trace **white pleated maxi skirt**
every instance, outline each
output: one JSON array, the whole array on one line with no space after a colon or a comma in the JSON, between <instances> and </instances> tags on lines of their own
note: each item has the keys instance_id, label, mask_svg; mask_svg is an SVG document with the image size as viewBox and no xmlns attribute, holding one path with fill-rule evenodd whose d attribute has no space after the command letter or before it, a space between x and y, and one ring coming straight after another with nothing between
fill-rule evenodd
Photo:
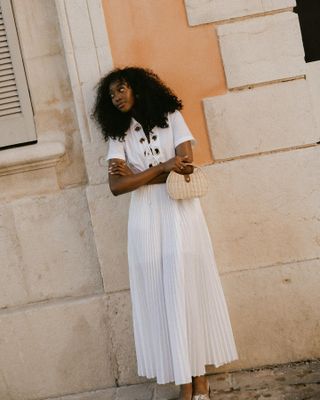
<instances>
[{"instance_id":1,"label":"white pleated maxi skirt","mask_svg":"<svg viewBox=\"0 0 320 400\"><path fill-rule=\"evenodd\" d=\"M181 200L173 200L168 196L165 184L144 185L132 193L129 212L128 229L128 257L134 336L138 371L138 375L156 379L159 384L174 382L178 385L191 382L193 376L204 375L206 365L218 366L238 359L227 307L215 261L210 237L199 199Z\"/></svg>"}]
</instances>

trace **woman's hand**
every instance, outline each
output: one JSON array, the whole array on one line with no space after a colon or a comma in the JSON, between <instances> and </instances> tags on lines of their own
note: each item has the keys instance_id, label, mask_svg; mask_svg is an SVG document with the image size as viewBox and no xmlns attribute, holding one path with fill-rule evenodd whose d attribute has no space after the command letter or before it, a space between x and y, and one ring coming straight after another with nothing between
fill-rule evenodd
<instances>
[{"instance_id":1,"label":"woman's hand","mask_svg":"<svg viewBox=\"0 0 320 400\"><path fill-rule=\"evenodd\" d=\"M170 159L162 164L164 172L169 172L172 170L178 173L183 174L188 174L192 173L193 169L192 165L189 164L189 156L187 155L182 157L177 155L173 158ZM189 170L192 169L192 171Z\"/></svg>"},{"instance_id":2,"label":"woman's hand","mask_svg":"<svg viewBox=\"0 0 320 400\"><path fill-rule=\"evenodd\" d=\"M112 175L118 175L123 176L132 175L133 173L124 160L119 160L117 161L113 160L109 165L109 167L108 172Z\"/></svg>"}]
</instances>

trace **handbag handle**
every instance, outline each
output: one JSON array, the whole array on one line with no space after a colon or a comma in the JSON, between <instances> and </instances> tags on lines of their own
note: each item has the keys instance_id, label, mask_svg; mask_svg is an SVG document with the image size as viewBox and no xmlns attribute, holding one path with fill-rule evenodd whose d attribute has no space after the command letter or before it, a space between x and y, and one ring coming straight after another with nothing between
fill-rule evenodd
<instances>
[{"instance_id":1,"label":"handbag handle","mask_svg":"<svg viewBox=\"0 0 320 400\"><path fill-rule=\"evenodd\" d=\"M189 176L192 174L183 174L184 176L185 181L188 183L191 181L191 177ZM187 164L190 165L193 167L193 171L196 167L197 169L197 166L193 164Z\"/></svg>"}]
</instances>

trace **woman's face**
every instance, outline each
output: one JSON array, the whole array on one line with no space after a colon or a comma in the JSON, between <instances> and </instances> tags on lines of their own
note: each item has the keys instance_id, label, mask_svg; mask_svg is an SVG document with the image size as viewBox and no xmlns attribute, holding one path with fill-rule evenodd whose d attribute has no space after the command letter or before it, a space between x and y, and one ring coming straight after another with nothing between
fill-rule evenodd
<instances>
[{"instance_id":1,"label":"woman's face","mask_svg":"<svg viewBox=\"0 0 320 400\"><path fill-rule=\"evenodd\" d=\"M132 88L124 81L117 80L109 85L109 93L113 104L119 111L123 112L127 112L131 110L134 105L134 94Z\"/></svg>"}]
</instances>

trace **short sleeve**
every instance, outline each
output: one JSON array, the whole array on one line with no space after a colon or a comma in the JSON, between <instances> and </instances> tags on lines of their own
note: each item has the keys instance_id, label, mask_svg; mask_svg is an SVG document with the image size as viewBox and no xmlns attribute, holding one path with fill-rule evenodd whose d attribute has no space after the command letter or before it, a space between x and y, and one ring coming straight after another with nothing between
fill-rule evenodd
<instances>
[{"instance_id":1,"label":"short sleeve","mask_svg":"<svg viewBox=\"0 0 320 400\"><path fill-rule=\"evenodd\" d=\"M124 142L120 142L119 140L115 139L109 138L108 143L108 150L105 160L109 160L115 158L121 159L124 160L126 159L125 155L124 146Z\"/></svg>"},{"instance_id":2,"label":"short sleeve","mask_svg":"<svg viewBox=\"0 0 320 400\"><path fill-rule=\"evenodd\" d=\"M191 141L192 145L193 145L197 142L188 127L182 115L179 111L176 111L170 115L171 125L173 133L174 142L174 146L176 147L180 144L187 141Z\"/></svg>"}]
</instances>

